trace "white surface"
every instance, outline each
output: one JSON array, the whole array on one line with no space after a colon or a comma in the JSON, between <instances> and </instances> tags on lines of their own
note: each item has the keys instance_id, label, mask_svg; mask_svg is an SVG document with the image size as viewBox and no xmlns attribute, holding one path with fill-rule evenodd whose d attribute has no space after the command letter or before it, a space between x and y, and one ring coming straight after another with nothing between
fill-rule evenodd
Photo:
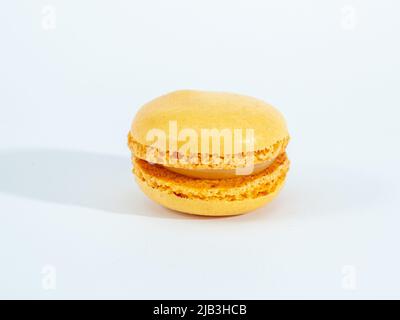
<instances>
[{"instance_id":1,"label":"white surface","mask_svg":"<svg viewBox=\"0 0 400 320\"><path fill-rule=\"evenodd\" d=\"M0 298L377 298L400 298L399 217L399 104L400 62L398 1L190 1L4 1L0 6ZM138 189L131 176L126 134L137 108L153 97L180 88L206 89L237 92L255 96L277 105L287 118L292 138L289 149L292 165L286 186L275 202L249 215L220 219L196 218L171 212L149 201ZM56 287L48 286L49 270L56 272ZM56 13L55 26L45 19L54 8ZM349 17L354 8L357 19Z\"/></svg>"}]
</instances>

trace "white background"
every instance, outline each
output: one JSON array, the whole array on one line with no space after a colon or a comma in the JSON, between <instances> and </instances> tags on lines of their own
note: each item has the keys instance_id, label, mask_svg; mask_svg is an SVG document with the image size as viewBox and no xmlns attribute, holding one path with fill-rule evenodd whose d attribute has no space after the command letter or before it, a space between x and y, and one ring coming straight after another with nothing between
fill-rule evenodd
<instances>
[{"instance_id":1,"label":"white background","mask_svg":"<svg viewBox=\"0 0 400 320\"><path fill-rule=\"evenodd\" d=\"M399 186L400 44L399 2L394 0L300 1L176 1L21 0L1 2L0 10L0 298L297 298L400 298L399 217ZM126 145L126 135L136 111L145 102L169 91L185 88L235 92L255 96L276 105L286 117L292 138L288 151L292 165L285 188L273 203L248 215L229 218L198 218L172 212L151 202L138 189L131 174L130 155Z\"/></svg>"}]
</instances>

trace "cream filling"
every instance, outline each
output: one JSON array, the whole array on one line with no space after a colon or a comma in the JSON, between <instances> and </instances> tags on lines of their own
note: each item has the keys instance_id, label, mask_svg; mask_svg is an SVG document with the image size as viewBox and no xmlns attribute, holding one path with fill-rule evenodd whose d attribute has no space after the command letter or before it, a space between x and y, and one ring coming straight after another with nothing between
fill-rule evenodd
<instances>
[{"instance_id":1,"label":"cream filling","mask_svg":"<svg viewBox=\"0 0 400 320\"><path fill-rule=\"evenodd\" d=\"M190 177L194 178L207 179L225 179L232 178L243 175L251 175L256 174L264 170L270 166L274 162L275 158L268 161L263 162L242 168L238 169L188 169L171 167L165 166L165 168L173 172Z\"/></svg>"}]
</instances>

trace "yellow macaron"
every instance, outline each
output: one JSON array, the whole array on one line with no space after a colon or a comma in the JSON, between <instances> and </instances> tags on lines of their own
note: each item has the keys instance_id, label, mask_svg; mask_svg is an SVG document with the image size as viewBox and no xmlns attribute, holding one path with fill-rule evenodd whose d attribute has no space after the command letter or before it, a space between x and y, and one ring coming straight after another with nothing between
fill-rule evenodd
<instances>
[{"instance_id":1,"label":"yellow macaron","mask_svg":"<svg viewBox=\"0 0 400 320\"><path fill-rule=\"evenodd\" d=\"M147 196L165 207L182 212L199 215L220 216L241 214L257 208L271 201L277 194L284 182L289 168L289 161L285 152L289 139L289 135L285 121L280 112L270 105L258 99L237 94L188 90L181 90L164 95L153 100L141 107L134 118L128 136L128 145L132 153L133 171L140 187Z\"/></svg>"}]
</instances>

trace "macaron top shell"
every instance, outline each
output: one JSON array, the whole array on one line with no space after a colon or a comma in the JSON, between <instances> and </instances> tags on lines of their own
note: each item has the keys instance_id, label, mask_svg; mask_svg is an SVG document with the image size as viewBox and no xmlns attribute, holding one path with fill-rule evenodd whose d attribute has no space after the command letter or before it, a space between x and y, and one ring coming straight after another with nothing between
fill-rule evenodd
<instances>
[{"instance_id":1,"label":"macaron top shell","mask_svg":"<svg viewBox=\"0 0 400 320\"><path fill-rule=\"evenodd\" d=\"M285 121L281 113L272 106L262 101L252 97L230 93L187 90L180 90L159 97L144 105L138 112L133 120L128 138L130 147L136 157L150 161L158 162L153 159L146 159L146 148L152 143L148 141L148 133L152 128L166 132L166 150L157 150L162 153L172 152L169 148L171 142L179 148L187 141L183 140L170 141L174 137L168 134L171 128L171 121L175 123L178 132L184 129L190 129L201 137L201 129L234 130L242 130L243 136L243 142L242 151L246 151L250 143L256 153L255 163L268 160L283 152L289 139L289 135ZM246 129L252 129L253 133L250 137L251 142L246 135ZM230 166L225 165L220 168L237 167L237 163ZM224 147L224 140L221 139L221 155ZM199 151L201 149L199 140ZM201 167L201 162L197 165Z\"/></svg>"}]
</instances>

